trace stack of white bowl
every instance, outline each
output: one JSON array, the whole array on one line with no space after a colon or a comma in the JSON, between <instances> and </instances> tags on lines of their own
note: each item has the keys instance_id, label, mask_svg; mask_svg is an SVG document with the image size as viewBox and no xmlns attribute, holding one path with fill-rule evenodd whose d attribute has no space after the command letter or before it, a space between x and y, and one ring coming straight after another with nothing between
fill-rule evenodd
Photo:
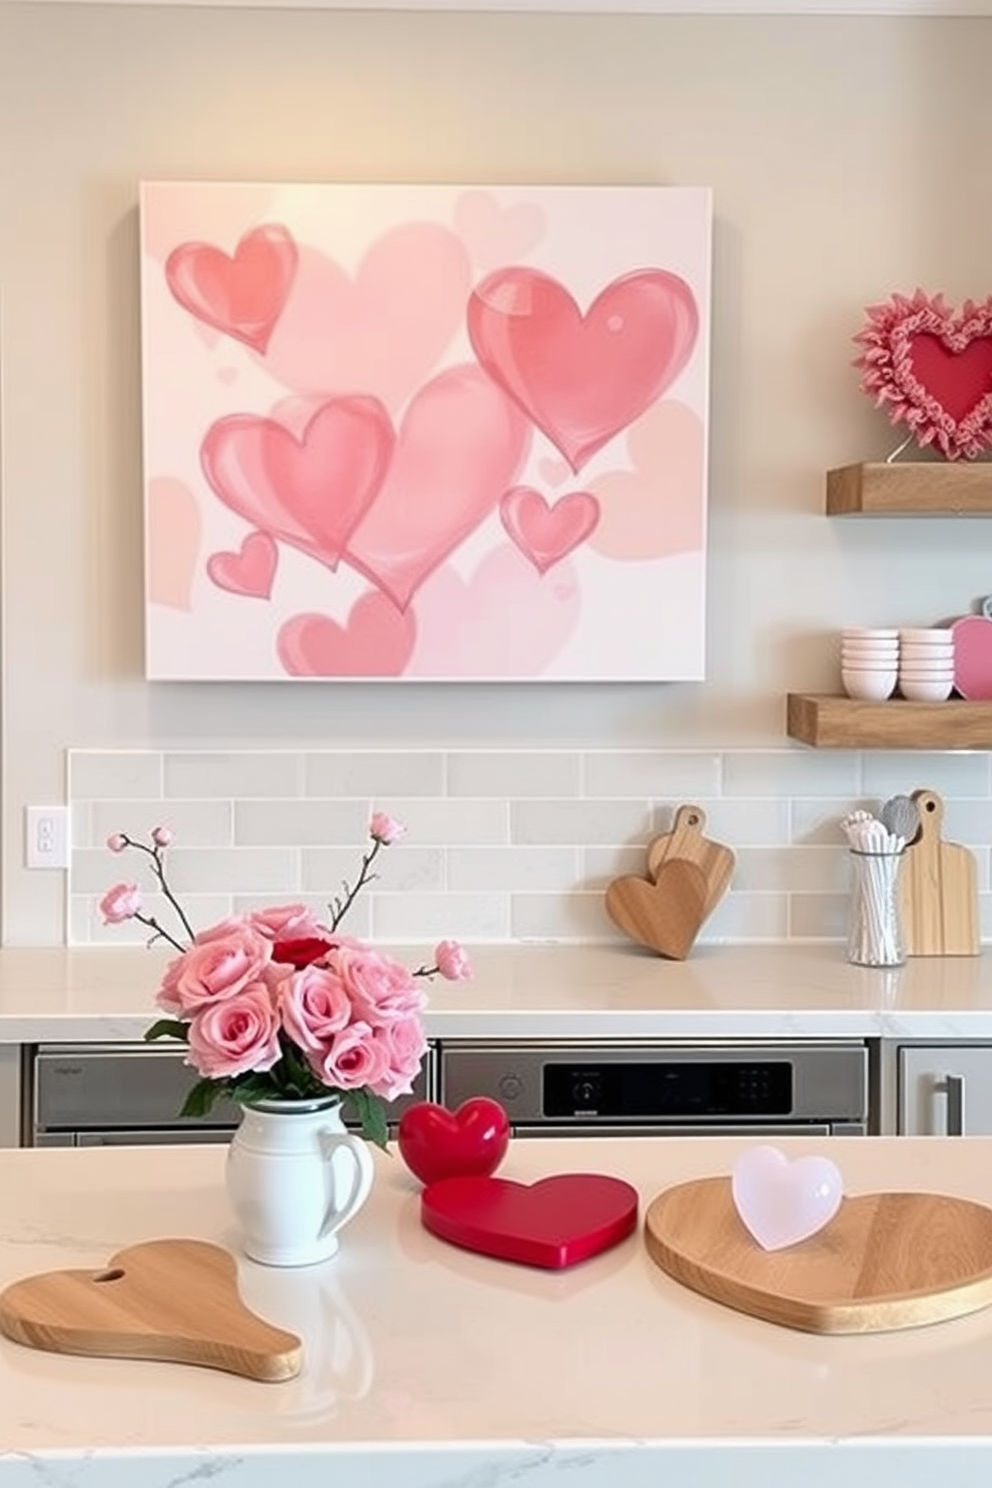
<instances>
[{"instance_id":1,"label":"stack of white bowl","mask_svg":"<svg viewBox=\"0 0 992 1488\"><path fill-rule=\"evenodd\" d=\"M843 687L848 696L855 699L881 701L890 697L895 690L898 679L900 645L898 629L893 628L847 628L842 631L841 658Z\"/></svg>"},{"instance_id":2,"label":"stack of white bowl","mask_svg":"<svg viewBox=\"0 0 992 1488\"><path fill-rule=\"evenodd\" d=\"M951 629L938 627L926 629L902 629L899 633L899 664L898 685L903 698L915 701L944 701L950 696L954 685L954 638Z\"/></svg>"}]
</instances>

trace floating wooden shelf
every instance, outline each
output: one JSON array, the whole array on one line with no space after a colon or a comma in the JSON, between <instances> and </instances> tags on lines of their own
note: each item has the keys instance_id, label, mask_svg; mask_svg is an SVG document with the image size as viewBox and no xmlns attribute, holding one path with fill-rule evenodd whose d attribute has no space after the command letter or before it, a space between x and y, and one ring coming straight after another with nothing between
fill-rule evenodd
<instances>
[{"instance_id":1,"label":"floating wooden shelf","mask_svg":"<svg viewBox=\"0 0 992 1488\"><path fill-rule=\"evenodd\" d=\"M918 703L895 698L884 702L862 702L845 696L788 694L787 733L792 738L818 748L913 750L992 750L992 702L975 702L953 699L937 703Z\"/></svg>"},{"instance_id":2,"label":"floating wooden shelf","mask_svg":"<svg viewBox=\"0 0 992 1488\"><path fill-rule=\"evenodd\" d=\"M826 485L826 511L828 515L971 515L992 514L992 463L893 462L856 464L828 471Z\"/></svg>"}]
</instances>

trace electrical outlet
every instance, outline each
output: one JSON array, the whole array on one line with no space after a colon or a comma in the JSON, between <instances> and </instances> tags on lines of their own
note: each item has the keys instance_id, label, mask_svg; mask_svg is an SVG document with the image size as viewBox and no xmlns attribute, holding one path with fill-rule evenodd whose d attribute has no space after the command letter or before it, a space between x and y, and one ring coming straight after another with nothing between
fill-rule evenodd
<instances>
[{"instance_id":1,"label":"electrical outlet","mask_svg":"<svg viewBox=\"0 0 992 1488\"><path fill-rule=\"evenodd\" d=\"M26 811L26 828L25 861L28 868L66 870L69 866L69 811L67 806L27 806Z\"/></svg>"}]
</instances>

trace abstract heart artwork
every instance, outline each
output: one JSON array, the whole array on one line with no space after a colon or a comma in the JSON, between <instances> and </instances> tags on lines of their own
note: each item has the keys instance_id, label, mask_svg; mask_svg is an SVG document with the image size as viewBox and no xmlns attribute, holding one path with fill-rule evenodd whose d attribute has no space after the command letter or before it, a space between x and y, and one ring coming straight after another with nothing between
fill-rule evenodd
<instances>
[{"instance_id":1,"label":"abstract heart artwork","mask_svg":"<svg viewBox=\"0 0 992 1488\"><path fill-rule=\"evenodd\" d=\"M309 185L154 182L140 188L146 566L146 673L152 680L697 680L703 677L711 207L706 188Z\"/></svg>"}]
</instances>

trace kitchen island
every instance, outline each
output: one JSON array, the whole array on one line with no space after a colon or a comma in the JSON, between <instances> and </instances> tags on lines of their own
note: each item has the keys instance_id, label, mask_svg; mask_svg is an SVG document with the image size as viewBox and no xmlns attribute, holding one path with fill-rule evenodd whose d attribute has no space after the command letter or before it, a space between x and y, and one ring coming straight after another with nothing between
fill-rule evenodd
<instances>
[{"instance_id":1,"label":"kitchen island","mask_svg":"<svg viewBox=\"0 0 992 1488\"><path fill-rule=\"evenodd\" d=\"M684 1289L653 1266L639 1232L614 1249L568 1272L545 1272L466 1253L433 1237L419 1224L419 1187L395 1155L379 1156L373 1198L345 1232L339 1256L321 1266L293 1271L264 1268L239 1258L241 1292L249 1307L304 1339L304 1370L295 1381L267 1385L191 1366L56 1356L0 1340L0 1488L170 1488L203 1480L234 1488L329 1488L481 1488L513 1482L642 1488L683 1481L695 1488L933 1488L985 1488L992 1479L992 1309L926 1328L873 1336L822 1337L797 1333L735 1313ZM183 1148L0 1152L0 1287L31 1272L74 1266L102 1268L114 1250L145 1239L184 1235L238 1248L222 1187L223 1149ZM688 1178L729 1172L746 1139L513 1142L500 1175L528 1181L563 1170L609 1172L633 1182L645 1207L659 1191ZM948 1192L992 1204L992 1140L872 1139L829 1146L851 1192L907 1188ZM779 1144L793 1156L823 1150L823 1142L789 1139Z\"/></svg>"}]
</instances>

